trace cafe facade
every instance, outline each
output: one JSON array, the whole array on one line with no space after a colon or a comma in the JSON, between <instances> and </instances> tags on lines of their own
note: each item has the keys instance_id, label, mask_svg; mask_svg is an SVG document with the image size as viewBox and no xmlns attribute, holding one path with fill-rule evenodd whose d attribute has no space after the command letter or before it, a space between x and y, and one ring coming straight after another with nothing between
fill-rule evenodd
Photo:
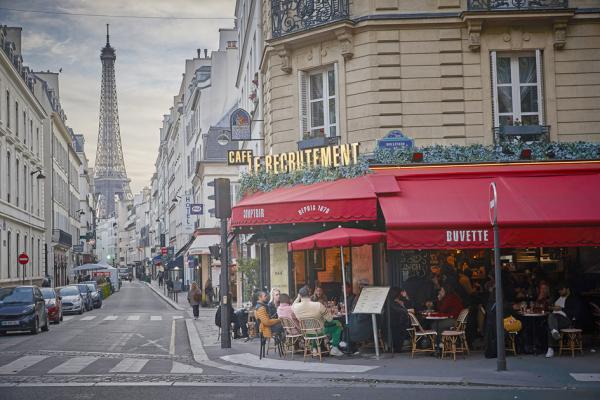
<instances>
[{"instance_id":1,"label":"cafe facade","mask_svg":"<svg viewBox=\"0 0 600 400\"><path fill-rule=\"evenodd\" d=\"M247 196L233 208L230 226L233 233L244 234L260 245L261 285L276 288L293 295L304 285L321 286L330 297L340 299L342 278L339 248L288 251L288 242L340 226L384 232L386 237L385 243L343 248L347 279L356 293L364 285L402 286L411 278L425 278L438 271L443 264L450 263L457 268L471 268L473 284L482 284L493 271L494 234L490 220L490 184L495 183L498 192L497 206L502 266L518 277L531 270L541 272L553 283L566 279L582 293L599 296L600 283L600 161L557 161L447 165L373 166L365 176L282 188Z\"/></svg>"}]
</instances>

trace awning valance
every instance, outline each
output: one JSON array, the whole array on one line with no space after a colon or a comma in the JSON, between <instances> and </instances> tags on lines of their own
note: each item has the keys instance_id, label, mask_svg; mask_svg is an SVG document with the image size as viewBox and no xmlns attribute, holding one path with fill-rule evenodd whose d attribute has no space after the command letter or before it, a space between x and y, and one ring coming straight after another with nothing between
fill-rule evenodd
<instances>
[{"instance_id":1,"label":"awning valance","mask_svg":"<svg viewBox=\"0 0 600 400\"><path fill-rule=\"evenodd\" d=\"M600 163L562 164L554 163L544 165L504 166L498 165L473 169L456 167L424 173L422 168L417 174L412 171L386 171L381 173L395 174L401 193L388 197L380 197L379 201L386 223L388 249L426 249L493 248L493 233L489 216L489 188L491 181L496 183L498 195L498 221L500 229L500 243L502 248L600 246Z\"/></svg>"},{"instance_id":2,"label":"awning valance","mask_svg":"<svg viewBox=\"0 0 600 400\"><path fill-rule=\"evenodd\" d=\"M215 244L219 244L221 239L218 235L201 235L196 237L191 245L188 250L188 255L195 255L210 254L209 247Z\"/></svg>"},{"instance_id":3,"label":"awning valance","mask_svg":"<svg viewBox=\"0 0 600 400\"><path fill-rule=\"evenodd\" d=\"M373 220L377 220L377 200L374 188L367 175L359 178L345 179L308 185L300 185L292 187L276 189L270 192L258 193L248 197L239 202L232 210L231 228L262 225L321 222L339 222Z\"/></svg>"}]
</instances>

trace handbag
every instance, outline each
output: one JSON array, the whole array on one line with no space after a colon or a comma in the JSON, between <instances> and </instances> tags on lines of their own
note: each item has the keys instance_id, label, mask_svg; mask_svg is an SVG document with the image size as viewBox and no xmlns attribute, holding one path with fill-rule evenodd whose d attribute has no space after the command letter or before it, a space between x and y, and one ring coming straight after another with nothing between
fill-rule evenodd
<instances>
[{"instance_id":1,"label":"handbag","mask_svg":"<svg viewBox=\"0 0 600 400\"><path fill-rule=\"evenodd\" d=\"M512 316L509 316L503 320L503 324L505 331L509 332L514 333L521 331L522 327L522 325L521 321L517 319Z\"/></svg>"}]
</instances>

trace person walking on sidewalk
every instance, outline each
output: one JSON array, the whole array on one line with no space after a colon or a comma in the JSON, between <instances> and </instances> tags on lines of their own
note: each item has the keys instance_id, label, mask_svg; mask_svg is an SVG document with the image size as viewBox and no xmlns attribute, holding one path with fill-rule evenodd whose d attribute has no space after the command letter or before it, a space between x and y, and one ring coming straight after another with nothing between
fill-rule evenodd
<instances>
[{"instance_id":1,"label":"person walking on sidewalk","mask_svg":"<svg viewBox=\"0 0 600 400\"><path fill-rule=\"evenodd\" d=\"M212 307L214 304L214 289L212 285L212 281L209 277L206 282L205 284L204 291L206 298L206 302L208 307Z\"/></svg>"},{"instance_id":2,"label":"person walking on sidewalk","mask_svg":"<svg viewBox=\"0 0 600 400\"><path fill-rule=\"evenodd\" d=\"M193 282L187 296L189 304L192 306L193 310L194 319L198 320L199 312L199 306L201 302L202 296L202 292L197 283Z\"/></svg>"}]
</instances>

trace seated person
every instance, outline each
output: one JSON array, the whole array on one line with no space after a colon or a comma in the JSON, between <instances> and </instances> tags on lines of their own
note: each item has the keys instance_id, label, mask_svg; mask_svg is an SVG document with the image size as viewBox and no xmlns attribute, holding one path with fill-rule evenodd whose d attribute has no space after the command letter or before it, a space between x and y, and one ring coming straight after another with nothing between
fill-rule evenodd
<instances>
[{"instance_id":1,"label":"seated person","mask_svg":"<svg viewBox=\"0 0 600 400\"><path fill-rule=\"evenodd\" d=\"M440 313L447 314L449 318L441 320L434 320L432 328L438 333L437 338L437 344L439 345L441 338L441 333L445 330L447 330L456 325L456 319L464 307L460 298L452 289L451 285L445 284L440 290L438 294L436 311Z\"/></svg>"},{"instance_id":2,"label":"seated person","mask_svg":"<svg viewBox=\"0 0 600 400\"><path fill-rule=\"evenodd\" d=\"M264 338L269 338L273 337L273 333L277 333L282 331L279 319L270 317L268 307L268 297L269 297L265 291L258 292L258 299L256 307L256 318L259 323L259 331Z\"/></svg>"},{"instance_id":3,"label":"seated person","mask_svg":"<svg viewBox=\"0 0 600 400\"><path fill-rule=\"evenodd\" d=\"M321 287L316 287L313 295L311 299L314 302L318 302L326 306L328 300L326 295Z\"/></svg>"},{"instance_id":4,"label":"seated person","mask_svg":"<svg viewBox=\"0 0 600 400\"><path fill-rule=\"evenodd\" d=\"M546 358L554 357L554 351L553 347L557 347L560 336L560 330L568 328L575 324L581 324L584 318L583 311L583 306L579 298L571 294L569 287L564 282L557 286L559 297L551 308L553 311L548 316L548 349L546 354Z\"/></svg>"},{"instance_id":5,"label":"seated person","mask_svg":"<svg viewBox=\"0 0 600 400\"><path fill-rule=\"evenodd\" d=\"M291 299L288 294L280 294L280 303L277 309L277 314L279 318L287 318L292 320L297 327L299 327L299 322L295 315L291 306ZM299 328L293 333L300 333Z\"/></svg>"},{"instance_id":6,"label":"seated person","mask_svg":"<svg viewBox=\"0 0 600 400\"><path fill-rule=\"evenodd\" d=\"M347 310L349 314L353 311L352 307L355 303L356 296L354 295L352 285L350 282L346 282L346 287L345 285L346 290L346 294ZM343 301L344 297L342 292L341 301ZM342 308L342 312L344 312L344 308Z\"/></svg>"},{"instance_id":7,"label":"seated person","mask_svg":"<svg viewBox=\"0 0 600 400\"><path fill-rule=\"evenodd\" d=\"M239 337L239 328L234 310L231 304L228 304L229 320L231 325L232 323L233 327L234 337L235 338ZM215 325L221 328L222 309L222 305L218 305L215 316Z\"/></svg>"},{"instance_id":8,"label":"seated person","mask_svg":"<svg viewBox=\"0 0 600 400\"><path fill-rule=\"evenodd\" d=\"M400 289L396 287L391 287L389 298L391 300L390 307L390 322L392 334L393 346L395 352L400 352L402 349L404 340L410 338L407 330L411 325L410 318L408 313L407 303L411 302L406 298L406 291Z\"/></svg>"},{"instance_id":9,"label":"seated person","mask_svg":"<svg viewBox=\"0 0 600 400\"><path fill-rule=\"evenodd\" d=\"M298 297L294 302L292 309L294 313L299 320L306 319L316 319L322 321L324 328L323 332L330 337L331 348L330 353L333 356L339 356L343 355L342 351L338 347L341 339L342 329L341 323L338 321L334 321L330 313L323 304L311 300L308 287L304 286L299 291ZM313 347L313 354L317 352Z\"/></svg>"}]
</instances>

